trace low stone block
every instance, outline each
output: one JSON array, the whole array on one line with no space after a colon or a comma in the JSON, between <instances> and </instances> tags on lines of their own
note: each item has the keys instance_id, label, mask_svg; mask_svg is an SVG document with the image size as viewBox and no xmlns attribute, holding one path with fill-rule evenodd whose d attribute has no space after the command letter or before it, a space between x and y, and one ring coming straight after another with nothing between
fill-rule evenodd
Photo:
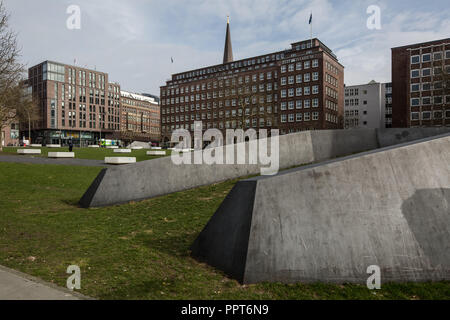
<instances>
[{"instance_id":1,"label":"low stone block","mask_svg":"<svg viewBox=\"0 0 450 320\"><path fill-rule=\"evenodd\" d=\"M25 155L30 154L41 154L41 149L18 149L17 152L19 154Z\"/></svg>"},{"instance_id":2,"label":"low stone block","mask_svg":"<svg viewBox=\"0 0 450 320\"><path fill-rule=\"evenodd\" d=\"M48 158L75 158L75 153L73 152L49 152L48 154Z\"/></svg>"},{"instance_id":3,"label":"low stone block","mask_svg":"<svg viewBox=\"0 0 450 320\"><path fill-rule=\"evenodd\" d=\"M114 153L131 153L131 149L116 149L115 148Z\"/></svg>"},{"instance_id":4,"label":"low stone block","mask_svg":"<svg viewBox=\"0 0 450 320\"><path fill-rule=\"evenodd\" d=\"M117 149L120 147L116 146L107 146L106 149Z\"/></svg>"},{"instance_id":5,"label":"low stone block","mask_svg":"<svg viewBox=\"0 0 450 320\"><path fill-rule=\"evenodd\" d=\"M131 147L132 150L141 150L144 148L141 146L137 146L135 147Z\"/></svg>"},{"instance_id":6,"label":"low stone block","mask_svg":"<svg viewBox=\"0 0 450 320\"><path fill-rule=\"evenodd\" d=\"M150 149L155 150L162 150L162 147L153 147Z\"/></svg>"},{"instance_id":7,"label":"low stone block","mask_svg":"<svg viewBox=\"0 0 450 320\"><path fill-rule=\"evenodd\" d=\"M61 148L61 145L59 144L50 144L46 146L49 148Z\"/></svg>"},{"instance_id":8,"label":"low stone block","mask_svg":"<svg viewBox=\"0 0 450 320\"><path fill-rule=\"evenodd\" d=\"M98 145L89 145L88 148L100 148L100 146Z\"/></svg>"},{"instance_id":9,"label":"low stone block","mask_svg":"<svg viewBox=\"0 0 450 320\"><path fill-rule=\"evenodd\" d=\"M31 144L30 147L36 147L41 148L42 146L42 144Z\"/></svg>"},{"instance_id":10,"label":"low stone block","mask_svg":"<svg viewBox=\"0 0 450 320\"><path fill-rule=\"evenodd\" d=\"M116 165L127 164L136 163L136 158L134 157L106 157L105 159L105 163L108 164L112 164Z\"/></svg>"},{"instance_id":11,"label":"low stone block","mask_svg":"<svg viewBox=\"0 0 450 320\"><path fill-rule=\"evenodd\" d=\"M149 151L148 150L147 155L152 156L162 156L166 155L165 151Z\"/></svg>"}]
</instances>

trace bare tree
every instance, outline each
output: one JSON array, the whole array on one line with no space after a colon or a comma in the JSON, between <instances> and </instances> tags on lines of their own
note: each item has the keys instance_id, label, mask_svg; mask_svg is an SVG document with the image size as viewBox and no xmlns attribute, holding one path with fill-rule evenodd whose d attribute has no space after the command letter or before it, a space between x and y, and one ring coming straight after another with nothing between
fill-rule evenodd
<instances>
[{"instance_id":1,"label":"bare tree","mask_svg":"<svg viewBox=\"0 0 450 320\"><path fill-rule=\"evenodd\" d=\"M18 61L20 51L18 47L16 34L10 29L8 24L9 20L9 16L5 8L3 1L0 1L0 130L14 120L18 120L19 117L23 116L26 110L31 110L32 104L31 99L25 89L23 79L24 67ZM3 138L0 134L0 150L2 152Z\"/></svg>"}]
</instances>

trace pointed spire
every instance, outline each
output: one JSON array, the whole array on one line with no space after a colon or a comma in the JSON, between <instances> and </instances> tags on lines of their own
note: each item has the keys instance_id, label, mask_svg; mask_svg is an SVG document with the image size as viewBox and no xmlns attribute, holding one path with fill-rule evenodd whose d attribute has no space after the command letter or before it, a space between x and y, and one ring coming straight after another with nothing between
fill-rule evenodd
<instances>
[{"instance_id":1,"label":"pointed spire","mask_svg":"<svg viewBox=\"0 0 450 320\"><path fill-rule=\"evenodd\" d=\"M227 16L227 25L226 36L224 52L224 56L223 63L225 64L233 61L233 56L232 49L231 38L229 22L229 16Z\"/></svg>"}]
</instances>

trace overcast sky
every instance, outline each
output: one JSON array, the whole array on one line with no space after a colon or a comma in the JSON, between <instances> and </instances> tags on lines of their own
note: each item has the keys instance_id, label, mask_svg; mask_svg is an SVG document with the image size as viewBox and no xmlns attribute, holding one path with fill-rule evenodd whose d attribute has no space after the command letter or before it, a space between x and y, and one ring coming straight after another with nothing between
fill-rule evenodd
<instances>
[{"instance_id":1,"label":"overcast sky","mask_svg":"<svg viewBox=\"0 0 450 320\"><path fill-rule=\"evenodd\" d=\"M289 48L292 42L309 39L310 31L308 23L309 15L313 12L313 36L318 38L334 51L345 68L345 84L350 85L366 83L372 80L387 82L391 80L391 69L390 48L408 44L450 37L450 20L448 0L381 0L312 0L132 0L3 0L11 16L10 25L19 35L23 61L28 67L48 59L72 65L75 58L78 65L109 73L111 82L119 82L124 90L150 93L159 95L159 87L174 73L222 63L226 23L226 16L230 14L233 51L236 60ZM368 15L366 11L369 5L378 5L381 9L381 30L369 30L366 26ZM78 5L81 10L81 30L69 30L65 24L70 15L66 13L68 5Z\"/></svg>"}]
</instances>

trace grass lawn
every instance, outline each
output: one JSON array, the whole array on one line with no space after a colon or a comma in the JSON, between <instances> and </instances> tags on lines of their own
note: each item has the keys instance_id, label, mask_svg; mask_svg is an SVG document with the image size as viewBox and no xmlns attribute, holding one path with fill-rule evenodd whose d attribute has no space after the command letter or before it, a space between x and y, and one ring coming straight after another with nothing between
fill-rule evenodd
<instances>
[{"instance_id":1,"label":"grass lawn","mask_svg":"<svg viewBox=\"0 0 450 320\"><path fill-rule=\"evenodd\" d=\"M130 153L114 153L114 149L98 148L77 148L73 147L73 152L75 152L75 158L83 159L100 160L104 160L105 157L136 157L136 161L142 161L154 159L161 156L147 156L146 153L149 149L134 150ZM69 151L68 147L60 148L52 148L43 147L39 148L30 148L33 149L41 149L41 155L32 155L35 156L47 157L49 152L67 152ZM17 155L17 149L22 149L24 148L10 147L4 147L2 152L0 152L0 155ZM170 155L169 151L166 151L166 155ZM22 155L25 157L28 155Z\"/></svg>"},{"instance_id":2,"label":"grass lawn","mask_svg":"<svg viewBox=\"0 0 450 320\"><path fill-rule=\"evenodd\" d=\"M81 293L100 299L450 299L450 282L411 284L382 284L382 290L374 292L361 285L298 284L294 285L264 284L244 286L226 277L218 271L189 257L189 247L235 183L233 181L174 194L142 202L97 209L82 209L77 206L77 202L100 170L100 168L77 167L77 171L65 166L0 163L0 264L64 286L68 276L65 272L69 265L79 265L81 269Z\"/></svg>"}]
</instances>

